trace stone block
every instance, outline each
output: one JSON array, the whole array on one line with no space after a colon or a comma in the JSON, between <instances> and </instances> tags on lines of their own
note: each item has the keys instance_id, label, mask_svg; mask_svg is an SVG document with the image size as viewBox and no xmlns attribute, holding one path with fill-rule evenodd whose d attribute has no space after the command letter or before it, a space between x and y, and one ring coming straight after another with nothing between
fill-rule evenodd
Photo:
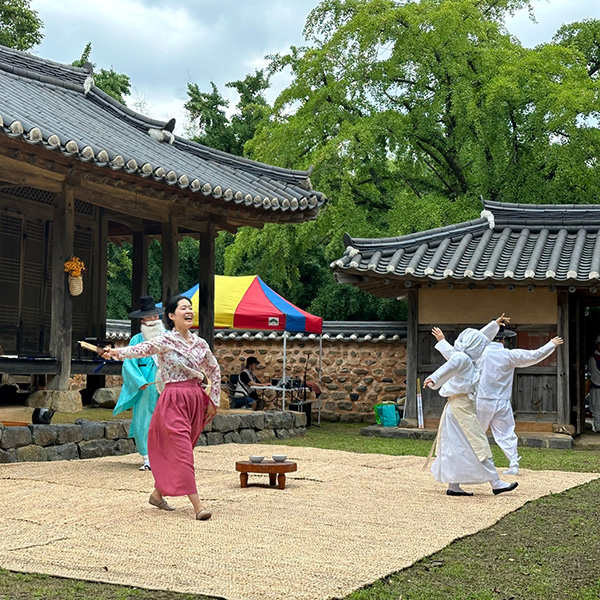
<instances>
[{"instance_id":1,"label":"stone block","mask_svg":"<svg viewBox=\"0 0 600 600\"><path fill-rule=\"evenodd\" d=\"M47 456L49 461L68 460L74 460L79 459L79 449L77 443L66 443L68 444L59 445L46 448Z\"/></svg>"},{"instance_id":2,"label":"stone block","mask_svg":"<svg viewBox=\"0 0 600 600\"><path fill-rule=\"evenodd\" d=\"M32 441L32 437L31 430L26 426L12 426L10 427L5 427L2 435L1 446L4 449L12 449L29 445Z\"/></svg>"},{"instance_id":3,"label":"stone block","mask_svg":"<svg viewBox=\"0 0 600 600\"><path fill-rule=\"evenodd\" d=\"M352 413L347 413L349 414L344 414L340 415L340 422L343 423L358 423L362 422L362 417L360 414Z\"/></svg>"},{"instance_id":4,"label":"stone block","mask_svg":"<svg viewBox=\"0 0 600 600\"><path fill-rule=\"evenodd\" d=\"M112 456L116 455L117 446L115 440L102 439L100 440L81 441L79 445L79 455L81 459L96 458L106 456Z\"/></svg>"},{"instance_id":5,"label":"stone block","mask_svg":"<svg viewBox=\"0 0 600 600\"><path fill-rule=\"evenodd\" d=\"M337 402L336 406L338 410L347 411L351 411L353 407L352 402L348 401L340 401L338 402Z\"/></svg>"},{"instance_id":6,"label":"stone block","mask_svg":"<svg viewBox=\"0 0 600 600\"><path fill-rule=\"evenodd\" d=\"M270 429L266 429L260 430L256 433L257 437L257 441L261 442L275 439L276 437L274 430L269 428Z\"/></svg>"},{"instance_id":7,"label":"stone block","mask_svg":"<svg viewBox=\"0 0 600 600\"><path fill-rule=\"evenodd\" d=\"M242 421L240 415L216 415L212 422L213 426L212 431L222 433L236 431L236 432L240 429Z\"/></svg>"},{"instance_id":8,"label":"stone block","mask_svg":"<svg viewBox=\"0 0 600 600\"><path fill-rule=\"evenodd\" d=\"M83 440L83 436L82 431L80 425L70 424L59 424L55 425L57 433L57 444L77 443Z\"/></svg>"},{"instance_id":9,"label":"stone block","mask_svg":"<svg viewBox=\"0 0 600 600\"><path fill-rule=\"evenodd\" d=\"M519 437L518 440L519 445L527 447L531 447L540 448L546 447L545 441L541 438L529 437Z\"/></svg>"},{"instance_id":10,"label":"stone block","mask_svg":"<svg viewBox=\"0 0 600 600\"><path fill-rule=\"evenodd\" d=\"M275 434L278 439L287 439L290 437L289 430L287 429L275 429Z\"/></svg>"},{"instance_id":11,"label":"stone block","mask_svg":"<svg viewBox=\"0 0 600 600\"><path fill-rule=\"evenodd\" d=\"M257 435L254 429L242 429L239 433L241 443L254 443L258 441Z\"/></svg>"},{"instance_id":12,"label":"stone block","mask_svg":"<svg viewBox=\"0 0 600 600\"><path fill-rule=\"evenodd\" d=\"M339 420L339 416L337 413L329 411L322 411L321 416L321 417L323 421L332 422L338 422Z\"/></svg>"},{"instance_id":13,"label":"stone block","mask_svg":"<svg viewBox=\"0 0 600 600\"><path fill-rule=\"evenodd\" d=\"M296 427L292 430L292 434L297 437L302 436L304 436L306 433L306 427Z\"/></svg>"},{"instance_id":14,"label":"stone block","mask_svg":"<svg viewBox=\"0 0 600 600\"><path fill-rule=\"evenodd\" d=\"M105 435L106 439L123 439L128 437L129 425L125 425L126 422L120 421L104 421Z\"/></svg>"},{"instance_id":15,"label":"stone block","mask_svg":"<svg viewBox=\"0 0 600 600\"><path fill-rule=\"evenodd\" d=\"M218 445L224 443L224 438L222 433L216 432L210 432L206 434L207 444L208 445Z\"/></svg>"},{"instance_id":16,"label":"stone block","mask_svg":"<svg viewBox=\"0 0 600 600\"><path fill-rule=\"evenodd\" d=\"M8 450L8 451L0 449L0 464L5 463L13 463L17 461L16 458L16 451L14 450Z\"/></svg>"},{"instance_id":17,"label":"stone block","mask_svg":"<svg viewBox=\"0 0 600 600\"><path fill-rule=\"evenodd\" d=\"M207 434L203 433L199 436L197 443L196 444L197 447L202 446L207 446L207 440L206 435Z\"/></svg>"},{"instance_id":18,"label":"stone block","mask_svg":"<svg viewBox=\"0 0 600 600\"><path fill-rule=\"evenodd\" d=\"M360 430L360 434L364 436L377 436L379 435L379 431L382 427L379 425L371 425L364 427Z\"/></svg>"},{"instance_id":19,"label":"stone block","mask_svg":"<svg viewBox=\"0 0 600 600\"><path fill-rule=\"evenodd\" d=\"M376 418L374 413L373 412L369 412L367 413L362 413L361 416L362 422L373 424L376 423Z\"/></svg>"},{"instance_id":20,"label":"stone block","mask_svg":"<svg viewBox=\"0 0 600 600\"><path fill-rule=\"evenodd\" d=\"M136 452L136 448L134 440L130 438L122 439L117 440L116 446L117 450L117 455L122 455L134 453Z\"/></svg>"},{"instance_id":21,"label":"stone block","mask_svg":"<svg viewBox=\"0 0 600 600\"><path fill-rule=\"evenodd\" d=\"M71 390L67 391L57 390L37 390L28 396L26 403L28 407L43 407L55 409L57 412L70 413L82 412L82 403L81 394L77 391Z\"/></svg>"},{"instance_id":22,"label":"stone block","mask_svg":"<svg viewBox=\"0 0 600 600\"><path fill-rule=\"evenodd\" d=\"M116 405L121 391L121 387L111 387L107 388L100 388L95 391L92 397L92 405L100 407L113 409Z\"/></svg>"},{"instance_id":23,"label":"stone block","mask_svg":"<svg viewBox=\"0 0 600 600\"><path fill-rule=\"evenodd\" d=\"M402 420L401 418L399 425L400 427L409 428L418 428L418 421L417 419L407 418L403 418Z\"/></svg>"},{"instance_id":24,"label":"stone block","mask_svg":"<svg viewBox=\"0 0 600 600\"><path fill-rule=\"evenodd\" d=\"M81 428L83 439L86 441L98 439L104 439L105 435L105 427L103 423L94 421L90 421L82 419L79 419L74 423L79 425Z\"/></svg>"},{"instance_id":25,"label":"stone block","mask_svg":"<svg viewBox=\"0 0 600 600\"><path fill-rule=\"evenodd\" d=\"M211 420L204 428L203 432L206 433L213 431L213 421Z\"/></svg>"},{"instance_id":26,"label":"stone block","mask_svg":"<svg viewBox=\"0 0 600 600\"><path fill-rule=\"evenodd\" d=\"M293 426L296 427L306 427L307 423L307 414L303 412L294 412L293 415Z\"/></svg>"},{"instance_id":27,"label":"stone block","mask_svg":"<svg viewBox=\"0 0 600 600\"><path fill-rule=\"evenodd\" d=\"M241 443L242 441L240 435L237 431L230 431L226 433L225 433L223 437L224 437L224 442L227 443Z\"/></svg>"},{"instance_id":28,"label":"stone block","mask_svg":"<svg viewBox=\"0 0 600 600\"><path fill-rule=\"evenodd\" d=\"M32 433L32 440L34 444L42 446L48 446L57 442L57 425L49 425L33 425L29 426Z\"/></svg>"},{"instance_id":29,"label":"stone block","mask_svg":"<svg viewBox=\"0 0 600 600\"><path fill-rule=\"evenodd\" d=\"M17 462L34 462L47 461L48 459L46 448L34 444L30 444L32 445L23 446L16 449L16 456Z\"/></svg>"},{"instance_id":30,"label":"stone block","mask_svg":"<svg viewBox=\"0 0 600 600\"><path fill-rule=\"evenodd\" d=\"M263 429L265 426L265 415L262 411L250 412L252 413L240 415L241 419L241 429Z\"/></svg>"},{"instance_id":31,"label":"stone block","mask_svg":"<svg viewBox=\"0 0 600 600\"><path fill-rule=\"evenodd\" d=\"M294 417L292 412L286 411L281 411L274 413L273 425L273 429L289 429L293 427L294 423Z\"/></svg>"},{"instance_id":32,"label":"stone block","mask_svg":"<svg viewBox=\"0 0 600 600\"><path fill-rule=\"evenodd\" d=\"M573 449L573 440L570 436L562 435L557 435L552 437L548 441L548 447L555 449Z\"/></svg>"}]
</instances>

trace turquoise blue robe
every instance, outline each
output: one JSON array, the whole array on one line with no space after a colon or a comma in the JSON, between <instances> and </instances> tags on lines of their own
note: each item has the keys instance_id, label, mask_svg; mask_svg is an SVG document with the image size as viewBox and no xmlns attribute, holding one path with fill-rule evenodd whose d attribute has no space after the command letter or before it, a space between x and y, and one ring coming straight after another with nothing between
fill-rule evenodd
<instances>
[{"instance_id":1,"label":"turquoise blue robe","mask_svg":"<svg viewBox=\"0 0 600 600\"><path fill-rule=\"evenodd\" d=\"M151 420L159 395L156 385L150 385L144 390L140 389L144 384L156 382L158 368L153 356L136 359L124 359L122 368L123 386L117 403L113 411L113 416L129 409L133 409L131 424L128 437L134 438L138 452L143 456L147 456L148 452L147 448L148 432ZM145 341L140 332L132 337L129 344L131 346Z\"/></svg>"}]
</instances>

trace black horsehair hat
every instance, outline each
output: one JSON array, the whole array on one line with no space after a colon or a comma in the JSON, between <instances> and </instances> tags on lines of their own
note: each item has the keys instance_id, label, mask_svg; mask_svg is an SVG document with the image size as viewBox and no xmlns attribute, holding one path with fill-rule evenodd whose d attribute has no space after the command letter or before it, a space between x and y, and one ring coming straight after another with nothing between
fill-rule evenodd
<instances>
[{"instance_id":1,"label":"black horsehair hat","mask_svg":"<svg viewBox=\"0 0 600 600\"><path fill-rule=\"evenodd\" d=\"M501 325L499 330L496 335L494 339L503 338L511 338L516 336L517 334L516 332L509 330L508 330L502 325Z\"/></svg>"},{"instance_id":2,"label":"black horsehair hat","mask_svg":"<svg viewBox=\"0 0 600 600\"><path fill-rule=\"evenodd\" d=\"M138 318L142 318L155 315L161 316L162 312L162 308L157 308L153 299L151 296L140 296L140 309L132 312L127 315L131 319Z\"/></svg>"}]
</instances>

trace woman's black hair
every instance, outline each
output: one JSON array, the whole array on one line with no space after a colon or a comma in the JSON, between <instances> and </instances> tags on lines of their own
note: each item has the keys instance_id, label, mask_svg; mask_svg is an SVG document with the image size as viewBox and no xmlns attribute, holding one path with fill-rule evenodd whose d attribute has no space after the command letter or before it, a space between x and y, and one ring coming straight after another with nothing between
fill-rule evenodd
<instances>
[{"instance_id":1,"label":"woman's black hair","mask_svg":"<svg viewBox=\"0 0 600 600\"><path fill-rule=\"evenodd\" d=\"M181 300L186 300L191 303L191 299L184 295L181 294L170 297L166 304L164 311L163 320L164 325L168 330L172 330L175 325L173 321L169 318L169 314L174 313L178 305Z\"/></svg>"}]
</instances>

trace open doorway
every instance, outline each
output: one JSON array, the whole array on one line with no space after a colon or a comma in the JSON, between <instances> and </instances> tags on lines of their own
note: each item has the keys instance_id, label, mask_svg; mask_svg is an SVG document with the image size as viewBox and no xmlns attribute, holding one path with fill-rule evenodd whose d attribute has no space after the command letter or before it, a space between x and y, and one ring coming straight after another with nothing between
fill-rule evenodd
<instances>
[{"instance_id":1,"label":"open doorway","mask_svg":"<svg viewBox=\"0 0 600 600\"><path fill-rule=\"evenodd\" d=\"M575 361L571 363L574 369L573 378L575 385L571 392L575 395L573 406L576 413L576 429L578 434L588 433L592 432L592 420L589 405L589 372L588 363L595 351L595 340L600 334L600 298L590 297L583 297L578 300L577 318L572 323L576 328L574 339L576 344Z\"/></svg>"}]
</instances>

